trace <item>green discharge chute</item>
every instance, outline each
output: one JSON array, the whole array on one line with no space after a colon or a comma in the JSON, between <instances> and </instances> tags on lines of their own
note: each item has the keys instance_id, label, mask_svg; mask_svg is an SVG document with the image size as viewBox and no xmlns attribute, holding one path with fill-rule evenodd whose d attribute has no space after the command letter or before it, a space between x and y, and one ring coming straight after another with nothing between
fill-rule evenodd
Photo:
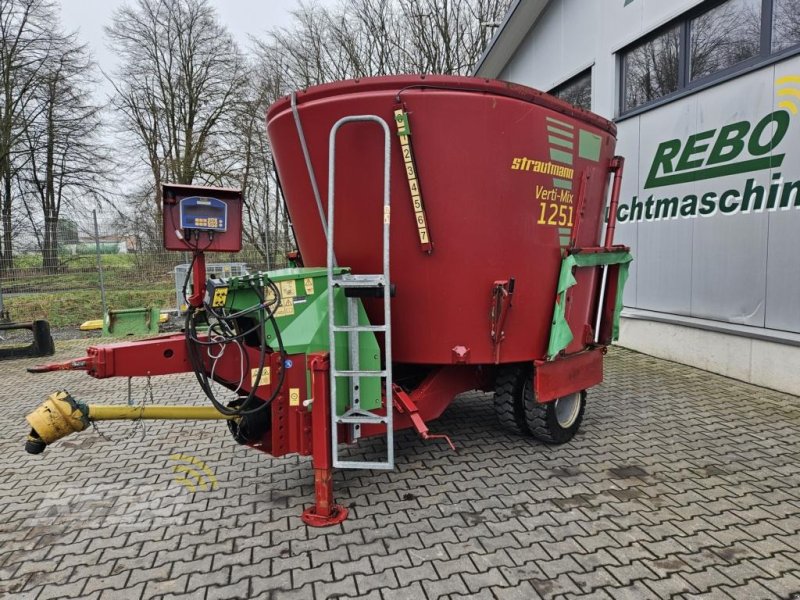
<instances>
[{"instance_id":1,"label":"green discharge chute","mask_svg":"<svg viewBox=\"0 0 800 600\"><path fill-rule=\"evenodd\" d=\"M612 339L617 340L619 336L619 319L622 308L622 298L625 283L628 277L628 267L633 258L628 251L613 251L598 253L568 255L563 259L558 282L556 299L547 353L548 360L552 360L573 341L573 334L565 317L565 300L567 290L577 283L573 273L573 267L584 267L619 264L617 294L615 304L613 320Z\"/></svg>"}]
</instances>

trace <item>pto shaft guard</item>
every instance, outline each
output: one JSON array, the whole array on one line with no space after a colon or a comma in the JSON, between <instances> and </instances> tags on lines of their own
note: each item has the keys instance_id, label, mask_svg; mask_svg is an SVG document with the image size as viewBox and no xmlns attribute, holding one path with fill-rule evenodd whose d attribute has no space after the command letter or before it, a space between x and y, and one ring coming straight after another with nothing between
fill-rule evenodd
<instances>
[{"instance_id":1,"label":"pto shaft guard","mask_svg":"<svg viewBox=\"0 0 800 600\"><path fill-rule=\"evenodd\" d=\"M86 429L92 421L109 420L238 420L236 415L226 415L209 406L188 406L154 405L141 406L119 405L88 405L75 400L67 391L60 391L49 396L44 403L25 418L32 428L25 445L26 451L31 454L39 454L50 444L72 433Z\"/></svg>"},{"instance_id":2,"label":"pto shaft guard","mask_svg":"<svg viewBox=\"0 0 800 600\"><path fill-rule=\"evenodd\" d=\"M32 429L26 441L25 448L29 454L38 454L43 452L47 445L72 433L86 429L89 424L89 410L88 406L73 399L67 391L60 391L50 395L36 410L25 417Z\"/></svg>"}]
</instances>

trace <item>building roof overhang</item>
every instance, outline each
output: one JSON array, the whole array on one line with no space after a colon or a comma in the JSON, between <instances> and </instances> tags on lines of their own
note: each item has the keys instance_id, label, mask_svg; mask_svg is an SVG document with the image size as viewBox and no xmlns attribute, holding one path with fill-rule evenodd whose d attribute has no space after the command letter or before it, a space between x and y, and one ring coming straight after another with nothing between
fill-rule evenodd
<instances>
[{"instance_id":1,"label":"building roof overhang","mask_svg":"<svg viewBox=\"0 0 800 600\"><path fill-rule=\"evenodd\" d=\"M472 73L473 76L489 78L497 78L505 67L527 34L538 19L548 4L550 0L513 0L511 5L502 23L495 33L486 49L480 58Z\"/></svg>"}]
</instances>

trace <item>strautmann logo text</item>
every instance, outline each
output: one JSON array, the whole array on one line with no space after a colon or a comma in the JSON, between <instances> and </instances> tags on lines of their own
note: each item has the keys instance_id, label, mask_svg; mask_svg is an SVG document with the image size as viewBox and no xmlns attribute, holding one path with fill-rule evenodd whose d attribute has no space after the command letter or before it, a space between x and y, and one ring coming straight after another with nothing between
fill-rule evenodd
<instances>
[{"instance_id":1,"label":"strautmann logo text","mask_svg":"<svg viewBox=\"0 0 800 600\"><path fill-rule=\"evenodd\" d=\"M718 129L711 129L693 134L685 139L672 139L659 143L644 185L645 190L654 190L645 197L634 196L629 204L619 204L617 216L620 222L648 221L681 218L708 217L718 214L731 214L770 211L800 207L800 181L786 181L780 169L784 163L785 153L780 151L797 109L793 102L784 100L780 104L781 108L754 122L744 120L727 124ZM769 183L759 184L755 176L743 178L739 187L725 190L714 189L713 180L722 176L754 174L774 169ZM692 182L708 182L708 188L704 191L682 195L669 192L669 187ZM778 84L800 81L798 75L778 79Z\"/></svg>"}]
</instances>

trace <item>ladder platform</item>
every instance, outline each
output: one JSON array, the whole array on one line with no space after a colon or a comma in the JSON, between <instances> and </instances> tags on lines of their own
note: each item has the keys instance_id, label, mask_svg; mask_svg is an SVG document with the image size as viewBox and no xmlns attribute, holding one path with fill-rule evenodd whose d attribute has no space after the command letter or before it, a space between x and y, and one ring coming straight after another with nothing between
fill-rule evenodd
<instances>
[{"instance_id":1,"label":"ladder platform","mask_svg":"<svg viewBox=\"0 0 800 600\"><path fill-rule=\"evenodd\" d=\"M383 274L371 275L366 275L358 274L356 275L350 274L332 277L331 281L333 286L343 288L360 288L364 287L368 288L385 285L386 279Z\"/></svg>"}]
</instances>

